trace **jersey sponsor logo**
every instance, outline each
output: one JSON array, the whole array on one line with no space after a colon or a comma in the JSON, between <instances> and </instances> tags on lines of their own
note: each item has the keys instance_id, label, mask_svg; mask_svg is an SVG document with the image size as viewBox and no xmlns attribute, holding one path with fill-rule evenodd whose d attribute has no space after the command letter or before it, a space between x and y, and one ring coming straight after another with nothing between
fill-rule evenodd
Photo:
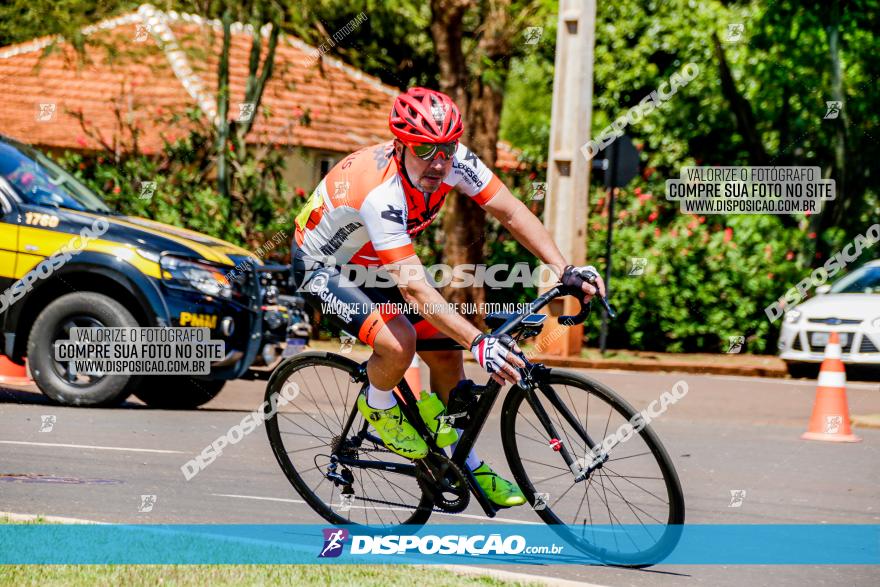
<instances>
[{"instance_id":1,"label":"jersey sponsor logo","mask_svg":"<svg viewBox=\"0 0 880 587\"><path fill-rule=\"evenodd\" d=\"M459 170L466 176L468 180L478 188L482 188L484 184L484 180L480 180L475 170L469 165L465 163L460 163L457 161L453 161L453 168Z\"/></svg>"},{"instance_id":2,"label":"jersey sponsor logo","mask_svg":"<svg viewBox=\"0 0 880 587\"><path fill-rule=\"evenodd\" d=\"M464 158L464 162L469 162L473 167L477 167L478 159L476 155L468 148L466 148L466 154Z\"/></svg>"},{"instance_id":3,"label":"jersey sponsor logo","mask_svg":"<svg viewBox=\"0 0 880 587\"><path fill-rule=\"evenodd\" d=\"M403 225L405 224L403 218L403 210L396 208L389 204L387 204L388 209L381 212L381 217L386 220L387 220Z\"/></svg>"},{"instance_id":4,"label":"jersey sponsor logo","mask_svg":"<svg viewBox=\"0 0 880 587\"><path fill-rule=\"evenodd\" d=\"M351 234L364 225L359 222L352 222L343 227L340 228L327 243L319 248L320 251L326 255L330 255L340 248L347 238Z\"/></svg>"}]
</instances>

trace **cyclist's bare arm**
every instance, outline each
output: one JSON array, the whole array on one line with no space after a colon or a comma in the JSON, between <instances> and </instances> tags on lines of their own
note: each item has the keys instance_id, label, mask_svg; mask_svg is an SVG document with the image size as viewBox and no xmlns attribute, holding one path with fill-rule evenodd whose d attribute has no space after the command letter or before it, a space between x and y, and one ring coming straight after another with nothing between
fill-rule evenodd
<instances>
[{"instance_id":1,"label":"cyclist's bare arm","mask_svg":"<svg viewBox=\"0 0 880 587\"><path fill-rule=\"evenodd\" d=\"M502 186L494 197L484 204L483 208L500 221L503 226L512 233L516 240L524 246L534 255L553 269L556 273L557 277L561 277L567 263L543 224L520 200L513 196L506 186ZM583 289L586 295L583 301L587 302L596 292L596 288L589 284L585 283ZM600 292L604 297L605 293L604 283L600 277L597 283Z\"/></svg>"},{"instance_id":2,"label":"cyclist's bare arm","mask_svg":"<svg viewBox=\"0 0 880 587\"><path fill-rule=\"evenodd\" d=\"M481 332L458 313L427 281L422 263L417 256L412 255L385 267L389 273L397 282L404 300L417 307L420 315L439 331L456 341L466 349L470 349L473 341ZM491 376L501 384L505 382L515 383L520 379L513 366L523 368L524 364L518 357L511 355L507 365L503 365L501 370Z\"/></svg>"}]
</instances>

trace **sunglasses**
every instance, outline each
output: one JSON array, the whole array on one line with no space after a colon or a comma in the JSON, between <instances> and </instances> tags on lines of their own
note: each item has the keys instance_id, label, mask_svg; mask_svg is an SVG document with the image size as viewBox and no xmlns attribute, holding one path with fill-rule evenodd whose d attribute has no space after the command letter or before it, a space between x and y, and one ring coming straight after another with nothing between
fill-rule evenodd
<instances>
[{"instance_id":1,"label":"sunglasses","mask_svg":"<svg viewBox=\"0 0 880 587\"><path fill-rule=\"evenodd\" d=\"M433 161L439 157L449 160L453 156L458 146L458 140L453 142L438 144L418 144L410 145L409 148L415 156L425 161Z\"/></svg>"}]
</instances>

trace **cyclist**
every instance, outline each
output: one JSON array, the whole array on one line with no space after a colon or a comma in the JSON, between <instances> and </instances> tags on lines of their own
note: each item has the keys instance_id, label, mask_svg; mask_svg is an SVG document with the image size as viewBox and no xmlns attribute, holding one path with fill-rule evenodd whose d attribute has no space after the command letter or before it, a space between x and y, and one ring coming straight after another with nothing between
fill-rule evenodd
<instances>
[{"instance_id":1,"label":"cyclist","mask_svg":"<svg viewBox=\"0 0 880 587\"><path fill-rule=\"evenodd\" d=\"M459 314L448 311L446 301L426 280L412 240L434 220L450 190L457 189L499 220L525 247L553 269L565 284L578 286L587 302L597 291L578 274L585 269L568 265L539 219L505 187L496 175L470 150L459 142L464 127L459 109L446 94L416 86L395 98L388 123L395 140L362 149L342 159L319 184L296 218L292 257L294 281L310 302L321 306L327 315L374 350L367 364L368 386L358 398L358 411L371 423L389 450L413 460L426 456L429 447L402 414L393 391L410 364L417 339L447 336L471 351L479 365L501 384L518 382L518 367L524 367L519 348L509 336L497 337L484 334ZM419 353L430 369L430 387L446 404L451 390L465 377L461 351L434 351ZM489 498L497 505L510 507L526 503L517 485L499 476L471 450L466 463ZM382 267L393 280L387 288L357 285L343 268L352 265ZM417 314L395 305L413 304ZM604 286L600 278L596 285L604 296Z\"/></svg>"}]
</instances>

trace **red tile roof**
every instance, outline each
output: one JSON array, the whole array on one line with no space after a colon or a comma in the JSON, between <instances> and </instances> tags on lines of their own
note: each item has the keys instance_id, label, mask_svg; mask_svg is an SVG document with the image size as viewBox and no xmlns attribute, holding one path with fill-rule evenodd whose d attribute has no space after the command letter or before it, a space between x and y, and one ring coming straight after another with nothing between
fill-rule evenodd
<instances>
[{"instance_id":1,"label":"red tile roof","mask_svg":"<svg viewBox=\"0 0 880 587\"><path fill-rule=\"evenodd\" d=\"M134 119L140 130L138 145L142 152L151 153L161 149L163 135L173 138L186 130L157 119L198 105L210 120L216 116L217 63L222 41L221 24L197 16L160 11L149 5L141 5L138 11L105 21L84 30L92 42L86 47L87 65L79 67L74 49L67 43L58 41L53 51L42 56L55 39L46 37L0 49L0 93L5 99L0 114L0 132L29 143L58 148L98 149L101 145L85 133L72 113L82 112L89 128L96 128L109 145L121 132L114 106L119 109L124 120ZM388 139L387 112L398 89L326 55L317 60L319 50L283 33L277 45L274 72L268 83L250 140L345 152ZM233 28L230 57L230 118L236 117L244 97L252 28L237 23ZM498 164L510 168L517 163L508 147L499 145ZM51 121L39 121L40 104L56 104ZM110 60L107 47L119 54ZM264 51L269 30L263 30Z\"/></svg>"}]
</instances>

